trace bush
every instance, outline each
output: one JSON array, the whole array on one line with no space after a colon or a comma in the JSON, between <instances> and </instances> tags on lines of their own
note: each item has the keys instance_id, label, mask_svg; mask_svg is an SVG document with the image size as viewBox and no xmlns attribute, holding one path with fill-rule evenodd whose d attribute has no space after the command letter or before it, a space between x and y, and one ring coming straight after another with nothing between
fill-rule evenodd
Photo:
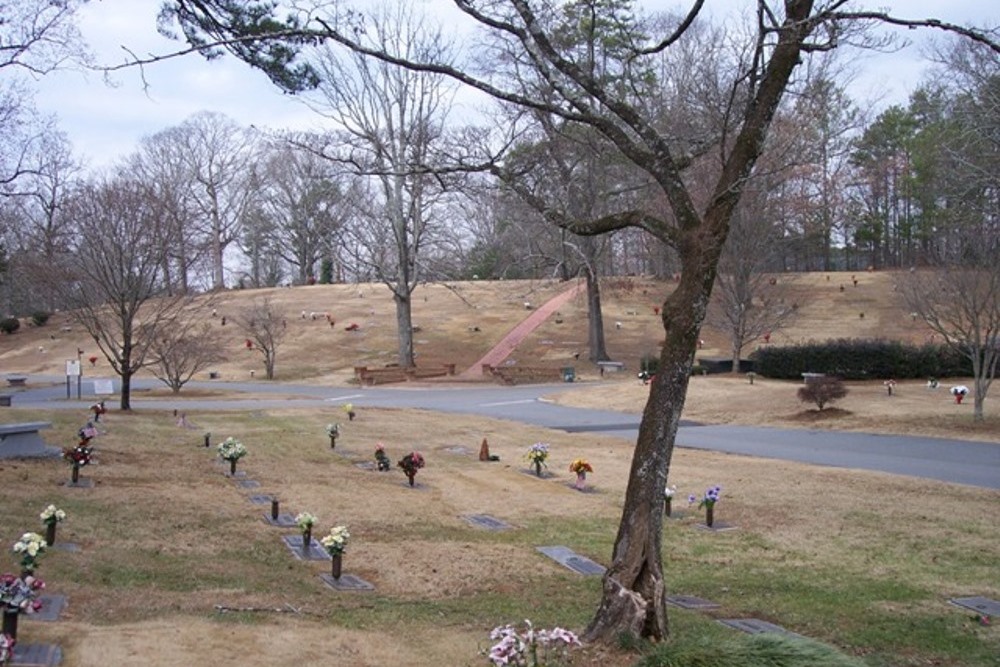
<instances>
[{"instance_id":1,"label":"bush","mask_svg":"<svg viewBox=\"0 0 1000 667\"><path fill-rule=\"evenodd\" d=\"M919 347L895 341L855 339L838 339L824 342L781 347L769 347L758 350L751 355L755 371L763 376L775 379L800 379L803 372L825 373L849 380L896 379L911 379L933 377L959 377L972 375L971 362L958 352L944 345L927 344Z\"/></svg>"},{"instance_id":2,"label":"bush","mask_svg":"<svg viewBox=\"0 0 1000 667\"><path fill-rule=\"evenodd\" d=\"M45 326L50 318L51 314L46 311L35 311L31 314L31 318L34 325L40 327Z\"/></svg>"},{"instance_id":3,"label":"bush","mask_svg":"<svg viewBox=\"0 0 1000 667\"><path fill-rule=\"evenodd\" d=\"M819 410L823 410L826 405L846 396L848 391L842 380L837 377L821 377L811 379L803 386L799 388L797 394L800 401L816 403Z\"/></svg>"},{"instance_id":4,"label":"bush","mask_svg":"<svg viewBox=\"0 0 1000 667\"><path fill-rule=\"evenodd\" d=\"M810 639L782 636L771 632L724 639L719 638L691 640L679 639L658 644L638 663L636 667L863 667L864 663L833 648Z\"/></svg>"},{"instance_id":5,"label":"bush","mask_svg":"<svg viewBox=\"0 0 1000 667\"><path fill-rule=\"evenodd\" d=\"M12 317L0 319L0 331L6 334L12 334L20 328L20 323L19 319Z\"/></svg>"},{"instance_id":6,"label":"bush","mask_svg":"<svg viewBox=\"0 0 1000 667\"><path fill-rule=\"evenodd\" d=\"M650 353L645 353L640 360L640 372L643 372L649 375L654 375L658 372L660 359L659 357Z\"/></svg>"}]
</instances>

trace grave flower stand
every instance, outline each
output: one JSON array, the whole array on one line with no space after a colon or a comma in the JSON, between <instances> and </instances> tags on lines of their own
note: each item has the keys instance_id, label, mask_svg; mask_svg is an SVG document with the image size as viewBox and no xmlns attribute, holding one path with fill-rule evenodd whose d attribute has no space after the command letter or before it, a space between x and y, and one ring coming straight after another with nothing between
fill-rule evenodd
<instances>
[{"instance_id":1,"label":"grave flower stand","mask_svg":"<svg viewBox=\"0 0 1000 667\"><path fill-rule=\"evenodd\" d=\"M2 634L5 634L16 640L17 636L19 610L4 606L2 622Z\"/></svg>"},{"instance_id":2,"label":"grave flower stand","mask_svg":"<svg viewBox=\"0 0 1000 667\"><path fill-rule=\"evenodd\" d=\"M46 527L45 540L47 545L51 546L55 543L56 537L56 532L57 522L53 521L54 522L47 523Z\"/></svg>"},{"instance_id":3,"label":"grave flower stand","mask_svg":"<svg viewBox=\"0 0 1000 667\"><path fill-rule=\"evenodd\" d=\"M342 571L342 554L331 554L331 576L336 580L340 579Z\"/></svg>"},{"instance_id":4,"label":"grave flower stand","mask_svg":"<svg viewBox=\"0 0 1000 667\"><path fill-rule=\"evenodd\" d=\"M80 467L79 465L73 465L71 469L71 481L74 485L79 483L79 479Z\"/></svg>"},{"instance_id":5,"label":"grave flower stand","mask_svg":"<svg viewBox=\"0 0 1000 667\"><path fill-rule=\"evenodd\" d=\"M536 476L541 477L542 475L542 462L540 461L536 461L534 462L535 472Z\"/></svg>"},{"instance_id":6,"label":"grave flower stand","mask_svg":"<svg viewBox=\"0 0 1000 667\"><path fill-rule=\"evenodd\" d=\"M235 459L229 459L230 467L230 475L235 477L236 473L236 468L238 459L233 458Z\"/></svg>"},{"instance_id":7,"label":"grave flower stand","mask_svg":"<svg viewBox=\"0 0 1000 667\"><path fill-rule=\"evenodd\" d=\"M577 473L575 488L579 490L584 490L586 483L586 472L580 472Z\"/></svg>"},{"instance_id":8,"label":"grave flower stand","mask_svg":"<svg viewBox=\"0 0 1000 667\"><path fill-rule=\"evenodd\" d=\"M708 527L712 527L714 523L714 505L706 505L706 524Z\"/></svg>"},{"instance_id":9,"label":"grave flower stand","mask_svg":"<svg viewBox=\"0 0 1000 667\"><path fill-rule=\"evenodd\" d=\"M312 534L312 530L311 526L302 530L302 552L306 557L309 553L311 548Z\"/></svg>"},{"instance_id":10,"label":"grave flower stand","mask_svg":"<svg viewBox=\"0 0 1000 667\"><path fill-rule=\"evenodd\" d=\"M664 499L664 510L665 516L670 517L672 512L672 499L668 497Z\"/></svg>"}]
</instances>

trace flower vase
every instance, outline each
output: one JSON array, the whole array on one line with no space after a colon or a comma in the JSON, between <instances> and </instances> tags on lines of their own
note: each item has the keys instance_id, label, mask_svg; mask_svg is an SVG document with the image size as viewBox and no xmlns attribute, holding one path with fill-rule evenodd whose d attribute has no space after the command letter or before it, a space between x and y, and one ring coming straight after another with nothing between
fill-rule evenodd
<instances>
[{"instance_id":1,"label":"flower vase","mask_svg":"<svg viewBox=\"0 0 1000 667\"><path fill-rule=\"evenodd\" d=\"M413 487L415 483L415 473L407 473L408 480L409 482L409 486Z\"/></svg>"},{"instance_id":2,"label":"flower vase","mask_svg":"<svg viewBox=\"0 0 1000 667\"><path fill-rule=\"evenodd\" d=\"M336 440L336 436L331 435L330 438L330 447L331 449L335 449Z\"/></svg>"},{"instance_id":3,"label":"flower vase","mask_svg":"<svg viewBox=\"0 0 1000 667\"><path fill-rule=\"evenodd\" d=\"M706 524L708 527L712 527L714 522L714 507L710 504L706 506Z\"/></svg>"},{"instance_id":4,"label":"flower vase","mask_svg":"<svg viewBox=\"0 0 1000 667\"><path fill-rule=\"evenodd\" d=\"M230 475L235 477L236 471L237 459L231 459L229 460L230 466Z\"/></svg>"},{"instance_id":5,"label":"flower vase","mask_svg":"<svg viewBox=\"0 0 1000 667\"><path fill-rule=\"evenodd\" d=\"M2 628L2 633L10 636L11 638L16 639L17 637L19 610L9 608L5 606L3 611Z\"/></svg>"},{"instance_id":6,"label":"flower vase","mask_svg":"<svg viewBox=\"0 0 1000 667\"><path fill-rule=\"evenodd\" d=\"M331 575L335 580L339 580L341 576L342 568L342 554L331 554Z\"/></svg>"},{"instance_id":7,"label":"flower vase","mask_svg":"<svg viewBox=\"0 0 1000 667\"><path fill-rule=\"evenodd\" d=\"M271 499L271 517L273 521L277 521L279 514L279 499Z\"/></svg>"},{"instance_id":8,"label":"flower vase","mask_svg":"<svg viewBox=\"0 0 1000 667\"><path fill-rule=\"evenodd\" d=\"M45 538L47 546L51 546L55 543L57 522L53 521L46 524L46 529Z\"/></svg>"},{"instance_id":9,"label":"flower vase","mask_svg":"<svg viewBox=\"0 0 1000 667\"><path fill-rule=\"evenodd\" d=\"M581 471L577 473L577 477L575 485L575 489L581 490L585 487L586 477L586 472Z\"/></svg>"},{"instance_id":10,"label":"flower vase","mask_svg":"<svg viewBox=\"0 0 1000 667\"><path fill-rule=\"evenodd\" d=\"M72 484L77 484L79 481L79 475L80 465L73 465L71 473L71 480Z\"/></svg>"},{"instance_id":11,"label":"flower vase","mask_svg":"<svg viewBox=\"0 0 1000 667\"><path fill-rule=\"evenodd\" d=\"M541 477L542 475L542 465L540 461L535 461L534 465L535 467L535 472L536 476Z\"/></svg>"},{"instance_id":12,"label":"flower vase","mask_svg":"<svg viewBox=\"0 0 1000 667\"><path fill-rule=\"evenodd\" d=\"M669 498L665 498L664 506L664 510L665 516L670 517L672 512L672 500Z\"/></svg>"},{"instance_id":13,"label":"flower vase","mask_svg":"<svg viewBox=\"0 0 1000 667\"><path fill-rule=\"evenodd\" d=\"M302 531L302 554L308 554L311 548L312 534L311 527Z\"/></svg>"}]
</instances>

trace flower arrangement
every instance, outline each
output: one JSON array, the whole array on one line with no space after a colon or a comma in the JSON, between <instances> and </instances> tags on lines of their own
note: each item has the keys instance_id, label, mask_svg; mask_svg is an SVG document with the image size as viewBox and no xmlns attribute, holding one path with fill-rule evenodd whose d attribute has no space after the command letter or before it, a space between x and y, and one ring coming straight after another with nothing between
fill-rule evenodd
<instances>
[{"instance_id":1,"label":"flower arrangement","mask_svg":"<svg viewBox=\"0 0 1000 667\"><path fill-rule=\"evenodd\" d=\"M672 501L676 493L676 486L666 486L664 490L664 512L667 517L671 516L672 512Z\"/></svg>"},{"instance_id":2,"label":"flower arrangement","mask_svg":"<svg viewBox=\"0 0 1000 667\"><path fill-rule=\"evenodd\" d=\"M557 627L551 630L540 630L536 632L529 620L525 620L525 629L522 633L510 625L494 628L490 635L491 640L499 640L486 654L493 666L510 665L529 667L555 666L561 664L568 664L568 653L570 648L582 645L577 636L570 631Z\"/></svg>"},{"instance_id":3,"label":"flower arrangement","mask_svg":"<svg viewBox=\"0 0 1000 667\"><path fill-rule=\"evenodd\" d=\"M346 526L336 526L331 529L330 533L322 538L320 542L331 556L338 556L343 554L346 550L350 535Z\"/></svg>"},{"instance_id":4,"label":"flower arrangement","mask_svg":"<svg viewBox=\"0 0 1000 667\"><path fill-rule=\"evenodd\" d=\"M342 407L348 416L349 421L353 421L356 415L356 414L351 403L347 403Z\"/></svg>"},{"instance_id":5,"label":"flower arrangement","mask_svg":"<svg viewBox=\"0 0 1000 667\"><path fill-rule=\"evenodd\" d=\"M296 524L302 532L311 531L312 527L317 522L317 517L307 512L302 512L296 515L295 520Z\"/></svg>"},{"instance_id":6,"label":"flower arrangement","mask_svg":"<svg viewBox=\"0 0 1000 667\"><path fill-rule=\"evenodd\" d=\"M50 503L40 515L41 521L46 525L52 525L62 521L66 518L66 512L51 504Z\"/></svg>"},{"instance_id":7,"label":"flower arrangement","mask_svg":"<svg viewBox=\"0 0 1000 667\"><path fill-rule=\"evenodd\" d=\"M326 427L326 432L329 437L334 439L339 436L340 427L339 423L329 423Z\"/></svg>"},{"instance_id":8,"label":"flower arrangement","mask_svg":"<svg viewBox=\"0 0 1000 667\"><path fill-rule=\"evenodd\" d=\"M91 463L93 448L86 445L87 440L83 440L74 447L64 449L62 454L63 458L75 468L83 467Z\"/></svg>"},{"instance_id":9,"label":"flower arrangement","mask_svg":"<svg viewBox=\"0 0 1000 667\"><path fill-rule=\"evenodd\" d=\"M0 578L0 604L5 610L29 613L33 613L39 610L43 604L36 598L39 592L45 588L44 582L39 578L30 575L23 577L18 577L12 574L2 574Z\"/></svg>"},{"instance_id":10,"label":"flower arrangement","mask_svg":"<svg viewBox=\"0 0 1000 667\"><path fill-rule=\"evenodd\" d=\"M247 455L248 452L242 442L232 437L231 436L217 446L217 448L220 458L229 461L234 462Z\"/></svg>"},{"instance_id":11,"label":"flower arrangement","mask_svg":"<svg viewBox=\"0 0 1000 667\"><path fill-rule=\"evenodd\" d=\"M13 658L13 649L16 644L16 639L10 635L5 633L0 635L0 665L6 665Z\"/></svg>"},{"instance_id":12,"label":"flower arrangement","mask_svg":"<svg viewBox=\"0 0 1000 667\"><path fill-rule=\"evenodd\" d=\"M381 443L377 443L375 447L374 457L376 462L376 469L381 472L388 472L391 468L391 461L385 451L385 446Z\"/></svg>"},{"instance_id":13,"label":"flower arrangement","mask_svg":"<svg viewBox=\"0 0 1000 667\"><path fill-rule=\"evenodd\" d=\"M539 442L534 444L530 447L525 455L526 460L535 467L535 471L538 476L541 476L541 471L542 467L547 467L546 463L549 453L549 445L546 443Z\"/></svg>"},{"instance_id":14,"label":"flower arrangement","mask_svg":"<svg viewBox=\"0 0 1000 667\"><path fill-rule=\"evenodd\" d=\"M699 502L696 496L692 493L689 497L689 505L698 502L697 509L706 508L706 523L710 528L713 524L714 518L714 506L720 500L721 486L714 486L707 489Z\"/></svg>"},{"instance_id":15,"label":"flower arrangement","mask_svg":"<svg viewBox=\"0 0 1000 667\"><path fill-rule=\"evenodd\" d=\"M408 478L410 486L414 486L414 478L417 471L425 466L425 461L422 455L417 451L413 451L402 458L397 464L402 469Z\"/></svg>"},{"instance_id":16,"label":"flower arrangement","mask_svg":"<svg viewBox=\"0 0 1000 667\"><path fill-rule=\"evenodd\" d=\"M580 458L575 460L570 464L569 469L572 472L578 474L584 474L588 472L593 472L593 468L589 462L585 459Z\"/></svg>"},{"instance_id":17,"label":"flower arrangement","mask_svg":"<svg viewBox=\"0 0 1000 667\"><path fill-rule=\"evenodd\" d=\"M43 536L33 532L26 532L21 537L13 546L13 550L15 554L19 554L21 559L20 563L22 570L29 573L34 571L39 558L46 552L47 544Z\"/></svg>"}]
</instances>

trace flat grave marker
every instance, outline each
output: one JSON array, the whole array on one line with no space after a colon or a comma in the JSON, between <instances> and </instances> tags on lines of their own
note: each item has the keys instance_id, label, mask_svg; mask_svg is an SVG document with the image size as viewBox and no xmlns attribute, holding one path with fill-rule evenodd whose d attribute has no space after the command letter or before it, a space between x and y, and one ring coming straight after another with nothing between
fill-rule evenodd
<instances>
[{"instance_id":1,"label":"flat grave marker","mask_svg":"<svg viewBox=\"0 0 1000 667\"><path fill-rule=\"evenodd\" d=\"M364 470L371 471L375 470L375 464L372 462L365 461L367 462L358 462L354 463L354 466L360 469Z\"/></svg>"},{"instance_id":2,"label":"flat grave marker","mask_svg":"<svg viewBox=\"0 0 1000 667\"><path fill-rule=\"evenodd\" d=\"M256 480L244 479L236 482L239 487L246 488L258 488L262 485Z\"/></svg>"},{"instance_id":3,"label":"flat grave marker","mask_svg":"<svg viewBox=\"0 0 1000 667\"><path fill-rule=\"evenodd\" d=\"M719 619L718 622L722 624L749 634L772 633L795 637L801 637L801 636L782 627L772 623L758 619L750 618L744 618L742 619Z\"/></svg>"},{"instance_id":4,"label":"flat grave marker","mask_svg":"<svg viewBox=\"0 0 1000 667\"><path fill-rule=\"evenodd\" d=\"M273 497L269 495L259 494L255 494L248 497L249 501L253 504L262 505L268 505L273 501Z\"/></svg>"},{"instance_id":5,"label":"flat grave marker","mask_svg":"<svg viewBox=\"0 0 1000 667\"><path fill-rule=\"evenodd\" d=\"M703 530L709 532L723 532L737 530L737 526L724 522L718 521L714 521L712 526L702 523L697 524L696 526L699 530Z\"/></svg>"},{"instance_id":6,"label":"flat grave marker","mask_svg":"<svg viewBox=\"0 0 1000 667\"><path fill-rule=\"evenodd\" d=\"M464 515L463 518L474 526L492 531L498 531L510 529L513 527L503 521L489 515L481 514Z\"/></svg>"},{"instance_id":7,"label":"flat grave marker","mask_svg":"<svg viewBox=\"0 0 1000 667\"><path fill-rule=\"evenodd\" d=\"M61 663L62 659L62 649L56 644L23 644L19 642L14 646L13 657L9 664L26 667L52 667Z\"/></svg>"},{"instance_id":8,"label":"flat grave marker","mask_svg":"<svg viewBox=\"0 0 1000 667\"><path fill-rule=\"evenodd\" d=\"M369 591L374 590L374 585L354 575L348 574L342 575L339 579L335 579L329 574L323 574L319 577L326 585L335 590L340 591Z\"/></svg>"},{"instance_id":9,"label":"flat grave marker","mask_svg":"<svg viewBox=\"0 0 1000 667\"><path fill-rule=\"evenodd\" d=\"M536 550L555 560L565 567L585 576L601 575L605 572L606 568L592 560L576 553L567 547L563 546L545 546L541 547L536 547Z\"/></svg>"},{"instance_id":10,"label":"flat grave marker","mask_svg":"<svg viewBox=\"0 0 1000 667\"><path fill-rule=\"evenodd\" d=\"M971 610L992 617L1000 617L1000 601L993 600L985 597L976 596L970 597L955 598L948 600L951 604Z\"/></svg>"},{"instance_id":11,"label":"flat grave marker","mask_svg":"<svg viewBox=\"0 0 1000 667\"><path fill-rule=\"evenodd\" d=\"M719 604L708 600L692 596L678 595L666 596L666 603L675 606L686 609L693 609L695 610L720 608Z\"/></svg>"},{"instance_id":12,"label":"flat grave marker","mask_svg":"<svg viewBox=\"0 0 1000 667\"><path fill-rule=\"evenodd\" d=\"M46 548L57 551L61 551L71 553L76 553L80 552L80 547L78 544L69 542L58 542Z\"/></svg>"},{"instance_id":13,"label":"flat grave marker","mask_svg":"<svg viewBox=\"0 0 1000 667\"><path fill-rule=\"evenodd\" d=\"M49 622L57 620L67 605L67 599L65 595L49 594L40 595L36 598L42 605L40 609L34 613L21 615L21 620L28 621L36 621Z\"/></svg>"},{"instance_id":14,"label":"flat grave marker","mask_svg":"<svg viewBox=\"0 0 1000 667\"><path fill-rule=\"evenodd\" d=\"M81 477L75 482L70 481L63 484L69 488L93 488L95 485L94 479Z\"/></svg>"},{"instance_id":15,"label":"flat grave marker","mask_svg":"<svg viewBox=\"0 0 1000 667\"><path fill-rule=\"evenodd\" d=\"M466 447L458 445L459 446L454 446L446 447L445 450L446 451L453 454L464 455L468 455L469 451Z\"/></svg>"},{"instance_id":16,"label":"flat grave marker","mask_svg":"<svg viewBox=\"0 0 1000 667\"><path fill-rule=\"evenodd\" d=\"M319 541L314 538L311 539L309 549L303 554L303 537L300 535L287 535L282 537L283 542L297 559L314 561L315 560L331 560L331 556L322 546Z\"/></svg>"},{"instance_id":17,"label":"flat grave marker","mask_svg":"<svg viewBox=\"0 0 1000 667\"><path fill-rule=\"evenodd\" d=\"M292 527L297 525L297 524L293 515L289 513L279 513L277 519L273 518L270 513L264 514L264 516L267 523L273 526L282 527Z\"/></svg>"}]
</instances>

